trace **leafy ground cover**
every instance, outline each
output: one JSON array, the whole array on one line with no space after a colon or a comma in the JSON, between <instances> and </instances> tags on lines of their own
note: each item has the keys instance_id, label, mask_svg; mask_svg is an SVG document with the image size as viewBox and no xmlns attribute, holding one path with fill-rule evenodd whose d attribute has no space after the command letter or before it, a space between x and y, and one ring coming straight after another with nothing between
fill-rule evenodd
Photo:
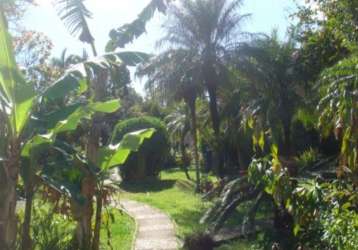
<instances>
[{"instance_id":1,"label":"leafy ground cover","mask_svg":"<svg viewBox=\"0 0 358 250\"><path fill-rule=\"evenodd\" d=\"M36 205L36 209L34 209L32 221L32 237L36 243L35 242L34 249L38 250L45 249L58 250L67 249L71 243L71 241L76 224L70 217L58 214L53 212L53 206L48 203L41 202L36 197L35 201ZM110 209L103 213L103 223L101 231L101 243L100 250L110 250L111 248L108 243L108 239L110 239L110 244L114 250L130 250L132 245L135 229L135 222L129 215L117 209ZM24 215L24 206L19 206L17 214L22 219ZM107 222L111 233L108 235Z\"/></svg>"}]
</instances>

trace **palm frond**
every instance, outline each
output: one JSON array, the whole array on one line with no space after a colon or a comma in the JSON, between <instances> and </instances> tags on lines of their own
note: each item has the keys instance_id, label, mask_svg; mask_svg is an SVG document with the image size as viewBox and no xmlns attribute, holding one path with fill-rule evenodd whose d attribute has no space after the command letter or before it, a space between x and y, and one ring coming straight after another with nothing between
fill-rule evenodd
<instances>
[{"instance_id":1,"label":"palm frond","mask_svg":"<svg viewBox=\"0 0 358 250\"><path fill-rule=\"evenodd\" d=\"M55 6L57 11L60 18L68 29L71 34L79 38L80 41L91 44L94 40L94 39L90 31L88 26L87 19L92 17L92 13L88 10L84 4L84 0L55 0Z\"/></svg>"},{"instance_id":2,"label":"palm frond","mask_svg":"<svg viewBox=\"0 0 358 250\"><path fill-rule=\"evenodd\" d=\"M106 46L106 51L113 51L117 48L124 48L126 44L131 42L146 32L146 26L147 22L151 20L157 10L162 13L166 12L168 0L152 0L142 11L134 21L130 23L123 25L116 29L112 29L109 34L110 40Z\"/></svg>"}]
</instances>

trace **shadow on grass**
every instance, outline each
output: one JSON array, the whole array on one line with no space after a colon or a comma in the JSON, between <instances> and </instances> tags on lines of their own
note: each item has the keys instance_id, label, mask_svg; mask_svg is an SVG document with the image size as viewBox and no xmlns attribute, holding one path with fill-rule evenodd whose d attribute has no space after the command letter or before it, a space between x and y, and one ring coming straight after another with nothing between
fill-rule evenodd
<instances>
[{"instance_id":1,"label":"shadow on grass","mask_svg":"<svg viewBox=\"0 0 358 250\"><path fill-rule=\"evenodd\" d=\"M202 231L205 229L205 225L199 223L203 213L203 211L197 210L196 211L194 207L193 209L182 209L180 212L176 213L172 213L171 216L174 220L176 224L180 226L179 235L180 238L183 238L188 235L193 233L194 232Z\"/></svg>"},{"instance_id":2,"label":"shadow on grass","mask_svg":"<svg viewBox=\"0 0 358 250\"><path fill-rule=\"evenodd\" d=\"M172 188L174 185L176 181L174 180L166 180L150 179L152 180L136 181L132 181L124 182L120 184L120 188L128 192L134 193L153 192L159 192L163 190Z\"/></svg>"}]
</instances>

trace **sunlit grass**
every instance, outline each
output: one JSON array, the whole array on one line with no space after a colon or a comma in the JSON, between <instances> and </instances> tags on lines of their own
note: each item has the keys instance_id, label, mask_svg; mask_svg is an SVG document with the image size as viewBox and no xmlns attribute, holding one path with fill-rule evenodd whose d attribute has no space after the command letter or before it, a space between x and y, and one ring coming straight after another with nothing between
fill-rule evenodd
<instances>
[{"instance_id":1,"label":"sunlit grass","mask_svg":"<svg viewBox=\"0 0 358 250\"><path fill-rule=\"evenodd\" d=\"M187 235L204 230L206 226L199 223L201 216L212 203L203 201L200 196L194 192L195 185L194 181L188 180L182 170L177 169L161 171L160 180L151 180L134 182L123 184L120 187L125 191L121 194L121 198L134 200L145 203L157 208L166 213L171 217L176 224L177 235L182 239ZM245 250L249 249L253 242L245 240L238 240L223 245L216 250ZM236 211L228 222L226 226L239 226L246 211L245 207L242 207ZM192 169L189 173L192 180L195 180L195 173ZM208 178L213 181L217 181L215 177L209 175Z\"/></svg>"},{"instance_id":2,"label":"sunlit grass","mask_svg":"<svg viewBox=\"0 0 358 250\"><path fill-rule=\"evenodd\" d=\"M130 250L132 245L135 229L135 223L133 219L125 213L120 211L116 209L112 209L111 212L114 219L110 225L111 233L110 242L114 250ZM110 248L108 245L108 236L107 231L105 225L103 225L101 231L101 250L109 250ZM105 221L108 217L107 214L104 214Z\"/></svg>"},{"instance_id":3,"label":"sunlit grass","mask_svg":"<svg viewBox=\"0 0 358 250\"><path fill-rule=\"evenodd\" d=\"M209 205L209 202L203 202L200 197L193 192L194 184L192 181L187 180L183 172L175 170L165 171L161 172L160 180L152 180L128 183L121 186L126 192L121 194L121 198L133 199L150 205L159 209L168 214L174 221L176 223L178 236L182 238L186 235L202 229L204 226L199 223L202 214ZM194 172L191 170L190 174L194 179Z\"/></svg>"}]
</instances>

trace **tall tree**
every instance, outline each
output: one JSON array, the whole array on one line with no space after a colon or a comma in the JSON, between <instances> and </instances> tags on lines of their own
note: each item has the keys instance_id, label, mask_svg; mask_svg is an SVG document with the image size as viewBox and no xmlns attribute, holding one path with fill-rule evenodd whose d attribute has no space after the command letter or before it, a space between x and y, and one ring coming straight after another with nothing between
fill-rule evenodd
<instances>
[{"instance_id":1,"label":"tall tree","mask_svg":"<svg viewBox=\"0 0 358 250\"><path fill-rule=\"evenodd\" d=\"M84 212L78 225L77 230L78 241L81 249L87 249L98 250L100 241L100 233L102 209L102 192L101 187L104 185L98 184L96 190L96 176L89 171L83 180L81 189L86 200L86 204L83 208ZM90 44L94 56L97 56L97 50L94 42L95 40L90 31L87 19L92 17L92 13L88 10L84 4L84 0L56 0L56 6L59 16L72 35L76 36L82 42ZM94 115L89 134L86 148L89 161L95 166L98 161L97 157L98 155L101 138L101 130L103 123L102 115L98 113ZM93 100L98 102L106 99L106 83L111 80L108 69L104 69L95 74L90 74L91 84L91 93ZM122 53L122 60L129 62L133 66L145 59L144 54L134 53ZM96 206L95 227L93 233L92 230L93 199L96 195ZM118 74L118 68L112 67L117 69Z\"/></svg>"},{"instance_id":2,"label":"tall tree","mask_svg":"<svg viewBox=\"0 0 358 250\"><path fill-rule=\"evenodd\" d=\"M191 180L188 170L188 166L191 162L187 153L185 139L190 131L190 116L188 113L188 109L186 105L179 104L169 115L165 117L167 123L167 127L170 134L173 149L179 147L181 155L181 160L183 165L182 167L185 173L188 180ZM174 157L175 155L176 149L174 152Z\"/></svg>"},{"instance_id":3,"label":"tall tree","mask_svg":"<svg viewBox=\"0 0 358 250\"><path fill-rule=\"evenodd\" d=\"M201 93L200 74L201 68L197 66L201 64L194 60L197 60L192 51L180 49L178 50L169 50L161 54L155 58L147 65L138 71L138 75L148 75L147 88L153 88L160 93L162 97L168 102L175 100L184 100L190 111L191 123L191 128L194 147L194 153L196 172L196 190L200 192L200 172L199 159L198 144L197 129L196 102L197 98Z\"/></svg>"},{"instance_id":4,"label":"tall tree","mask_svg":"<svg viewBox=\"0 0 358 250\"><path fill-rule=\"evenodd\" d=\"M247 106L246 111L250 114L258 118L262 128L267 127L271 128L272 137L279 146L281 155L289 156L291 152L291 122L299 99L297 93L298 79L301 79L296 76L294 68L296 63L294 55L295 50L295 42L292 38L285 42L279 42L277 32L274 31L271 36L257 39L248 44L243 44L233 57L234 63L241 73L249 82L246 95L247 100L242 100Z\"/></svg>"},{"instance_id":5,"label":"tall tree","mask_svg":"<svg viewBox=\"0 0 358 250\"><path fill-rule=\"evenodd\" d=\"M250 16L248 14L240 15L238 11L242 4L243 0L236 0L232 1L224 0L183 0L180 5L172 7L169 13L169 20L165 26L166 34L160 43L168 44L172 47L176 48L189 49L196 52L196 56L199 57L202 67L202 73L201 77L204 82L210 98L210 112L212 121L212 125L216 136L219 137L220 127L220 116L219 116L217 91L225 71L225 62L223 57L226 53L228 49L241 39L244 33L240 31L241 24Z\"/></svg>"}]
</instances>

